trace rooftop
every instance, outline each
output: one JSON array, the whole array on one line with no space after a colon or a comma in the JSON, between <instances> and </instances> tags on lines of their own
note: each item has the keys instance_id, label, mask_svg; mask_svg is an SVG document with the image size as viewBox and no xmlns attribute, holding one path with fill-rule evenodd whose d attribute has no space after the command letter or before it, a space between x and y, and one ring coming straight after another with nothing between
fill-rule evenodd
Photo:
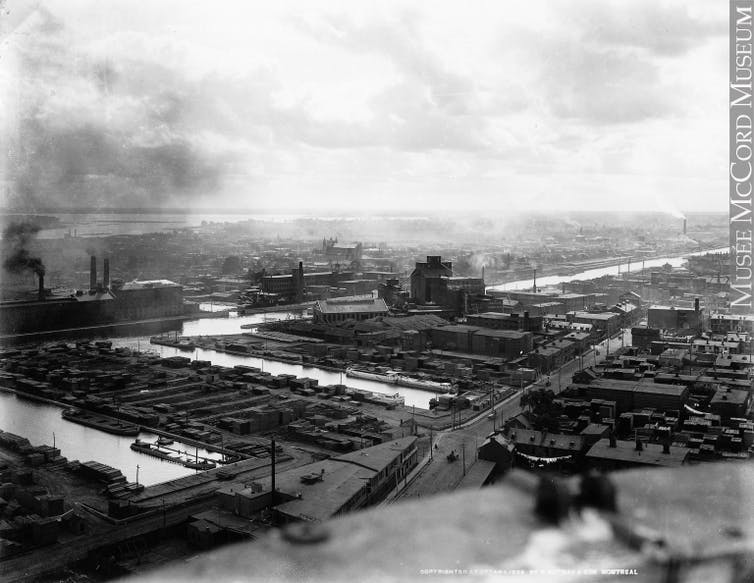
<instances>
[{"instance_id":1,"label":"rooftop","mask_svg":"<svg viewBox=\"0 0 754 583\"><path fill-rule=\"evenodd\" d=\"M329 300L318 300L314 309L324 314L347 314L370 313L388 313L388 308L383 299L370 297L367 299L362 299L347 301L333 302Z\"/></svg>"},{"instance_id":2,"label":"rooftop","mask_svg":"<svg viewBox=\"0 0 754 583\"><path fill-rule=\"evenodd\" d=\"M524 429L515 429L510 431L509 435L509 439L517 445L527 445L544 447L577 452L581 450L584 445L584 439L582 436L543 432L534 430Z\"/></svg>"},{"instance_id":3,"label":"rooftop","mask_svg":"<svg viewBox=\"0 0 754 583\"><path fill-rule=\"evenodd\" d=\"M629 462L638 464L671 467L682 466L689 454L689 450L685 447L669 446L669 453L663 453L663 445L652 443L643 443L640 452L636 447L636 443L632 441L615 440L615 447L610 447L610 439L601 439L591 447L587 454L587 458Z\"/></svg>"},{"instance_id":4,"label":"rooftop","mask_svg":"<svg viewBox=\"0 0 754 583\"><path fill-rule=\"evenodd\" d=\"M276 477L276 487L278 491L300 497L280 504L276 508L287 515L307 520L321 521L331 518L348 502L365 487L365 483L376 476L405 451L410 450L416 441L416 437L406 437L336 457L298 467L279 473ZM308 484L302 483L301 477L315 474L322 475L322 479ZM272 479L267 478L261 481L263 487L269 490Z\"/></svg>"},{"instance_id":5,"label":"rooftop","mask_svg":"<svg viewBox=\"0 0 754 583\"><path fill-rule=\"evenodd\" d=\"M740 405L745 403L749 396L748 392L743 390L729 389L721 389L716 391L711 400L711 404L726 403L730 403L736 405Z\"/></svg>"},{"instance_id":6,"label":"rooftop","mask_svg":"<svg viewBox=\"0 0 754 583\"><path fill-rule=\"evenodd\" d=\"M133 280L133 281L124 283L120 290L129 290L144 289L166 287L182 287L178 284L166 279L159 279L157 280Z\"/></svg>"}]
</instances>

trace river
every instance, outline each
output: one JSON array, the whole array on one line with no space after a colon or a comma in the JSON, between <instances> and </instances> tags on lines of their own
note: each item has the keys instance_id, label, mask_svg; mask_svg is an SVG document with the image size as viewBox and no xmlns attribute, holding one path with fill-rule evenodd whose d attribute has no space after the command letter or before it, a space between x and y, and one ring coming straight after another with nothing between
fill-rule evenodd
<instances>
[{"instance_id":1,"label":"river","mask_svg":"<svg viewBox=\"0 0 754 583\"><path fill-rule=\"evenodd\" d=\"M627 272L631 269L638 271L642 266L642 260L637 260L630 263L624 263L611 266L583 271L575 274L537 277L537 287L555 286L560 284L578 280L588 280L595 279L609 275L617 275ZM679 268L683 263L686 257L691 256L703 255L709 253L720 253L729 251L728 247L723 247L718 249L687 253L677 256L643 260L644 268L660 267L666 264ZM532 277L527 279L515 281L488 287L487 290L498 291L507 291L531 289L533 285Z\"/></svg>"}]
</instances>

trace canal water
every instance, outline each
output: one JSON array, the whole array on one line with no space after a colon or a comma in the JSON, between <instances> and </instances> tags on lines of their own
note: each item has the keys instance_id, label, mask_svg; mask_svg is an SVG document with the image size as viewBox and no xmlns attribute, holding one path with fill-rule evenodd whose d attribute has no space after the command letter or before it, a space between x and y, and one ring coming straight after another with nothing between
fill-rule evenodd
<instances>
[{"instance_id":1,"label":"canal water","mask_svg":"<svg viewBox=\"0 0 754 583\"><path fill-rule=\"evenodd\" d=\"M317 379L320 385L344 384L348 386L385 394L400 394L404 399L406 405L429 409L429 399L436 397L435 393L362 379L348 377L343 373L327 371L314 367L275 361L257 357L234 355L213 350L197 349L192 353L161 345L151 344L148 336L137 337L111 338L114 347L128 347L135 350L150 351L163 357L174 356L189 356L193 359L208 360L217 365L232 367L238 365L254 366L272 374L290 374ZM238 316L232 315L228 318L218 319L214 318L189 321L185 322L181 333L185 336L210 336L251 332L255 328L245 329L240 326L259 324L270 321L296 318L301 316L288 312L272 312L272 313Z\"/></svg>"},{"instance_id":2,"label":"canal water","mask_svg":"<svg viewBox=\"0 0 754 583\"><path fill-rule=\"evenodd\" d=\"M637 273L642 267L642 261L638 259L628 263L584 271L574 274L562 276L557 275L551 276L537 277L537 283L538 287L552 286L573 281L595 279L609 275L618 275L632 270ZM678 256L644 260L644 269L659 267L668 264L674 267L679 267L683 264L686 257L702 255L709 253L722 253L730 250L726 247L718 249L688 253ZM487 287L488 290L497 291L510 291L531 289L533 284L533 278Z\"/></svg>"},{"instance_id":3,"label":"canal water","mask_svg":"<svg viewBox=\"0 0 754 583\"><path fill-rule=\"evenodd\" d=\"M9 393L0 392L0 429L24 436L34 445L53 444L53 433L63 456L81 461L95 460L112 466L122 471L130 481L136 481L137 464L139 467L139 482L148 485L181 477L196 472L177 464L164 461L130 450L133 438L115 436L61 419L61 407L26 400ZM244 365L255 366L273 374L293 374L300 377L316 378L321 385L341 383L385 394L398 393L404 397L407 405L427 408L433 393L361 379L348 378L344 375L315 368L252 357L232 355L212 350L197 349L191 356L195 359L210 360L215 364L226 366ZM240 326L275 320L301 317L295 313L282 311L238 317L234 311L229 318L198 319L183 323L182 334L188 336L210 336L245 332ZM148 336L132 336L111 339L115 347L123 346L167 356L190 354L174 348L150 344ZM538 279L539 285L554 285L573 280L594 278L618 273L618 265L567 276L552 276ZM645 267L656 267L669 263L674 266L682 265L683 257L670 257L645 261ZM525 289L532 283L526 280L495 286L490 289ZM142 432L138 438L148 441L155 441L156 435ZM211 454L200 449L199 456L215 457L219 454ZM179 445L180 449L193 453L195 448ZM620 267L621 272L629 270L627 264ZM640 263L631 263L634 269L640 268ZM715 252L727 251L725 247ZM212 310L220 308L211 305Z\"/></svg>"},{"instance_id":4,"label":"canal water","mask_svg":"<svg viewBox=\"0 0 754 583\"><path fill-rule=\"evenodd\" d=\"M137 466L139 483L149 485L182 477L197 472L179 464L166 461L131 450L130 446L136 438L114 435L68 421L61 417L62 408L54 405L29 400L7 392L0 392L0 429L25 437L34 445L55 445L68 460L97 461L119 469L129 481L136 482ZM187 452L187 456L195 456L197 452L194 447L176 442L169 447ZM198 448L198 456L218 460L222 455ZM147 432L143 432L137 437L143 441L155 442L158 436Z\"/></svg>"}]
</instances>

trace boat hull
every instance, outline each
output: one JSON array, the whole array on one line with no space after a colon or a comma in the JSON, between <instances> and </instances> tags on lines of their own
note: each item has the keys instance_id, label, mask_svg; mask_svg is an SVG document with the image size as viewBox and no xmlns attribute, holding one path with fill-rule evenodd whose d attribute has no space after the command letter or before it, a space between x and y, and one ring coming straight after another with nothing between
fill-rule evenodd
<instances>
[{"instance_id":1,"label":"boat hull","mask_svg":"<svg viewBox=\"0 0 754 583\"><path fill-rule=\"evenodd\" d=\"M400 386L439 393L448 393L452 392L453 388L449 383L439 383L432 381L427 381L419 379L414 379L409 377L399 376L396 383Z\"/></svg>"},{"instance_id":2,"label":"boat hull","mask_svg":"<svg viewBox=\"0 0 754 583\"><path fill-rule=\"evenodd\" d=\"M397 375L377 373L348 368L350 369L346 369L346 376L348 377L365 379L390 384L397 384Z\"/></svg>"},{"instance_id":3,"label":"boat hull","mask_svg":"<svg viewBox=\"0 0 754 583\"><path fill-rule=\"evenodd\" d=\"M118 422L102 417L90 413L63 411L62 416L66 420L109 433L122 436L137 436L141 429L135 424Z\"/></svg>"}]
</instances>

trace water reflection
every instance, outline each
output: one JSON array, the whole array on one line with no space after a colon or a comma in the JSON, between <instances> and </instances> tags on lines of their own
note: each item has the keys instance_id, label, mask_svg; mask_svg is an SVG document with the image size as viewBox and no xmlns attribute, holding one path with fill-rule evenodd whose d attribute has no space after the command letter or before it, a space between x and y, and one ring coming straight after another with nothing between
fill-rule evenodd
<instances>
[{"instance_id":1,"label":"water reflection","mask_svg":"<svg viewBox=\"0 0 754 583\"><path fill-rule=\"evenodd\" d=\"M135 438L117 436L64 420L61 416L62 408L21 398L11 393L0 392L0 429L25 437L34 445L55 445L68 460L98 461L121 470L130 482L136 481L137 464L139 468L139 483L149 485L170 480L191 474L196 472L183 466L133 451L129 448ZM176 442L172 447L188 452L191 457L195 455L195 447ZM148 432L143 432L137 437L143 441L154 442L158 436ZM198 456L220 459L221 455L198 448Z\"/></svg>"}]
</instances>

